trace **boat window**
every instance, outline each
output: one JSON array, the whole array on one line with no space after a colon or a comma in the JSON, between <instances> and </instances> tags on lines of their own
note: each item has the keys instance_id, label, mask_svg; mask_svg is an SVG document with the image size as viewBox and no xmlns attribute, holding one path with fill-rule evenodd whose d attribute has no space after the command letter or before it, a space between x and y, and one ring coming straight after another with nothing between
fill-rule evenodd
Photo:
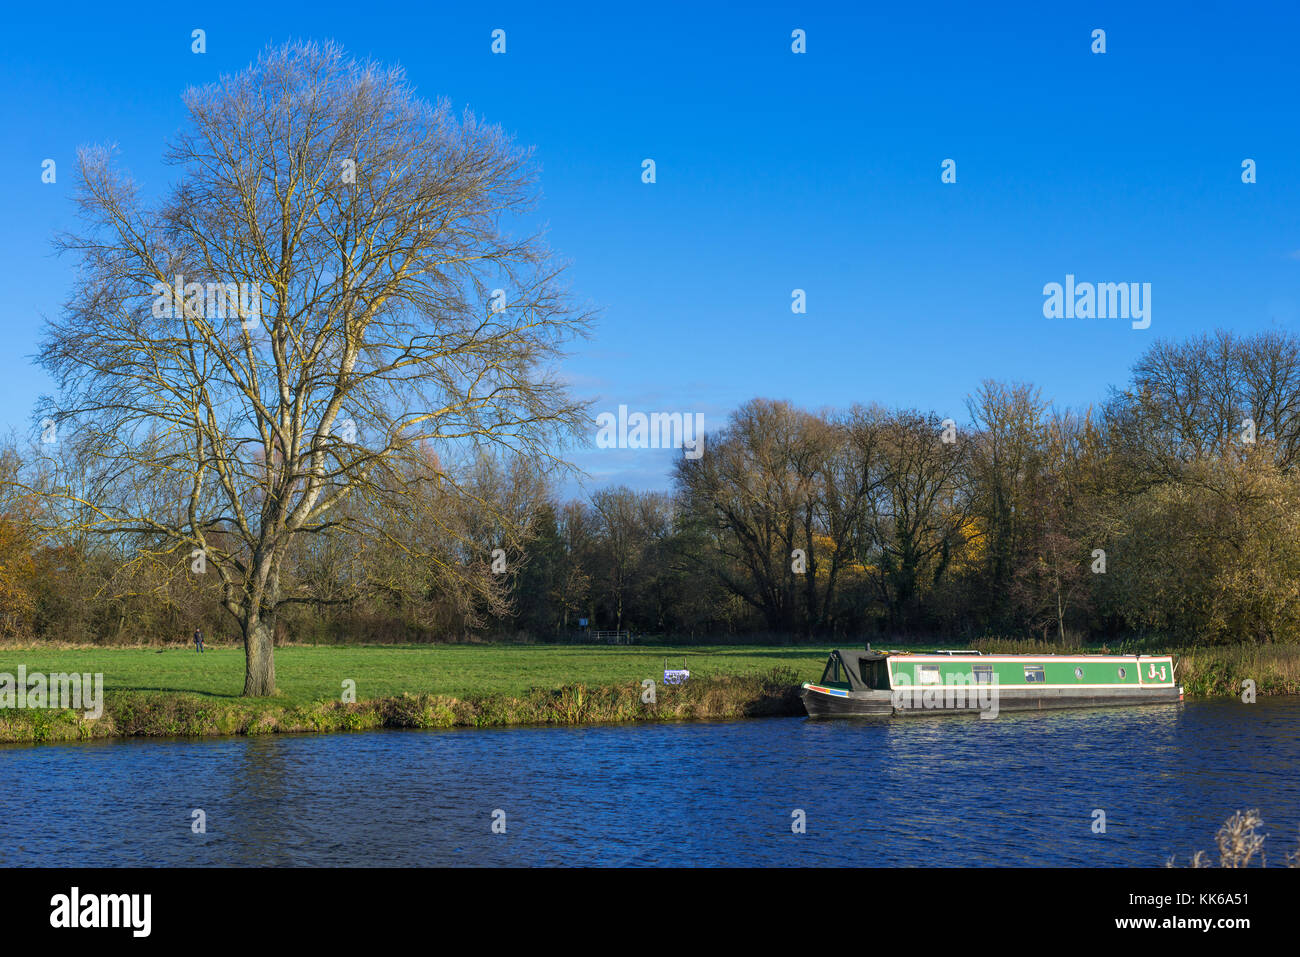
<instances>
[{"instance_id":1,"label":"boat window","mask_svg":"<svg viewBox=\"0 0 1300 957\"><path fill-rule=\"evenodd\" d=\"M1044 667L1041 665L1025 665L1024 669L1025 683L1045 683Z\"/></svg>"},{"instance_id":2,"label":"boat window","mask_svg":"<svg viewBox=\"0 0 1300 957\"><path fill-rule=\"evenodd\" d=\"M870 688L878 690L890 690L890 676L887 661L882 659L869 662L863 662L863 669L864 683Z\"/></svg>"},{"instance_id":3,"label":"boat window","mask_svg":"<svg viewBox=\"0 0 1300 957\"><path fill-rule=\"evenodd\" d=\"M1077 679L1083 679L1084 673L1082 667L1075 667L1075 675Z\"/></svg>"},{"instance_id":4,"label":"boat window","mask_svg":"<svg viewBox=\"0 0 1300 957\"><path fill-rule=\"evenodd\" d=\"M918 684L942 684L941 673L938 665L918 665Z\"/></svg>"},{"instance_id":5,"label":"boat window","mask_svg":"<svg viewBox=\"0 0 1300 957\"><path fill-rule=\"evenodd\" d=\"M994 670L992 665L973 665L974 682L977 684L993 684L993 672Z\"/></svg>"},{"instance_id":6,"label":"boat window","mask_svg":"<svg viewBox=\"0 0 1300 957\"><path fill-rule=\"evenodd\" d=\"M1126 677L1126 669L1123 667L1119 667L1118 672L1118 677L1123 681Z\"/></svg>"}]
</instances>

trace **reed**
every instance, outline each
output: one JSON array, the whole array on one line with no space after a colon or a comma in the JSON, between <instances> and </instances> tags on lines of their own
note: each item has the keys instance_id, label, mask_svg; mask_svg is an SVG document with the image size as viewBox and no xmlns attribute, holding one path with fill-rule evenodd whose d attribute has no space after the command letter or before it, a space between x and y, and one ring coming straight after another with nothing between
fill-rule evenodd
<instances>
[{"instance_id":1,"label":"reed","mask_svg":"<svg viewBox=\"0 0 1300 957\"><path fill-rule=\"evenodd\" d=\"M1214 863L1204 850L1195 852L1190 858L1189 867L1196 868L1220 867L1227 868L1249 868L1257 858L1260 867L1268 866L1264 849L1266 835L1259 832L1263 822L1257 809L1235 812L1216 832L1215 839L1219 854L1218 863ZM1295 852L1284 852L1284 866L1291 868L1300 868L1300 845ZM1165 866L1177 867L1176 857L1170 857Z\"/></svg>"}]
</instances>

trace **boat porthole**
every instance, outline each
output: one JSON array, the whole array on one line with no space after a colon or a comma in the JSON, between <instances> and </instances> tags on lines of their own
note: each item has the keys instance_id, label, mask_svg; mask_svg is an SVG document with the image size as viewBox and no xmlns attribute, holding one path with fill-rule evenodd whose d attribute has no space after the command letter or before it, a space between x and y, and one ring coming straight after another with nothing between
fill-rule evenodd
<instances>
[{"instance_id":1,"label":"boat porthole","mask_svg":"<svg viewBox=\"0 0 1300 957\"><path fill-rule=\"evenodd\" d=\"M1076 667L1074 672L1077 679L1081 680L1084 676L1083 669L1080 667Z\"/></svg>"},{"instance_id":2,"label":"boat porthole","mask_svg":"<svg viewBox=\"0 0 1300 957\"><path fill-rule=\"evenodd\" d=\"M1122 680L1126 678L1126 671L1124 667L1120 667L1118 670L1118 677Z\"/></svg>"}]
</instances>

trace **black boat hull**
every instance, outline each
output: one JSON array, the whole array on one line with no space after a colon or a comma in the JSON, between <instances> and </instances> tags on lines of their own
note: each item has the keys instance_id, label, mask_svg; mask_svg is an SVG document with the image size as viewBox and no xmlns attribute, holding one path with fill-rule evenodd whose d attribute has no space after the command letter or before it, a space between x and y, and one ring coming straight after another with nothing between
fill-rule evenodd
<instances>
[{"instance_id":1,"label":"black boat hull","mask_svg":"<svg viewBox=\"0 0 1300 957\"><path fill-rule=\"evenodd\" d=\"M818 718L872 716L888 717L894 712L890 691L850 692L840 695L823 692L813 688L804 688L800 694L809 717Z\"/></svg>"},{"instance_id":2,"label":"black boat hull","mask_svg":"<svg viewBox=\"0 0 1300 957\"><path fill-rule=\"evenodd\" d=\"M1157 688L1073 689L1000 689L995 701L982 709L972 699L946 702L940 693L928 699L916 689L910 689L895 700L891 691L842 692L836 693L805 686L800 695L810 718L910 716L934 713L973 714L1021 711L1174 703L1182 700L1181 688L1175 686Z\"/></svg>"}]
</instances>

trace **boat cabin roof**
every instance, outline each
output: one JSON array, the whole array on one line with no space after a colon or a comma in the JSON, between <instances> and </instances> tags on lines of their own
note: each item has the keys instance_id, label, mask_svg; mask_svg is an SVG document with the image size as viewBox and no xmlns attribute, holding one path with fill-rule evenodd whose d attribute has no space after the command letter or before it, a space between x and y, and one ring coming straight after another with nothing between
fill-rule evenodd
<instances>
[{"instance_id":1,"label":"boat cabin roof","mask_svg":"<svg viewBox=\"0 0 1300 957\"><path fill-rule=\"evenodd\" d=\"M887 652L842 649L836 649L831 652L832 655L838 655L844 663L855 665L862 661L877 661L886 659L891 654Z\"/></svg>"},{"instance_id":2,"label":"boat cabin roof","mask_svg":"<svg viewBox=\"0 0 1300 957\"><path fill-rule=\"evenodd\" d=\"M828 671L837 658L840 665L838 680L847 683L852 690L869 690L877 686L869 677L872 672L871 663L883 662L889 657L889 653L851 649L837 649L831 651L828 661ZM888 679L884 678L884 685L888 686Z\"/></svg>"}]
</instances>

